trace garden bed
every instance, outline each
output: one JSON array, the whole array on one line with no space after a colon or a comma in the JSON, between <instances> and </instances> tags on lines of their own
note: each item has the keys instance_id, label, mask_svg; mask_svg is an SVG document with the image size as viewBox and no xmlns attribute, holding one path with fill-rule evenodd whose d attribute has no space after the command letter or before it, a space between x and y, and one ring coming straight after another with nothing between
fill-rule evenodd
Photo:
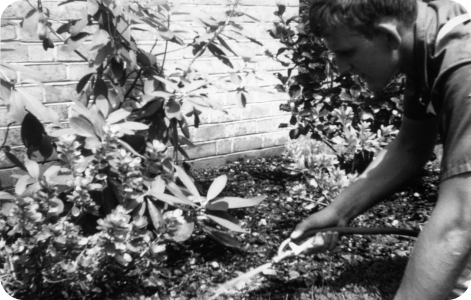
<instances>
[{"instance_id":1,"label":"garden bed","mask_svg":"<svg viewBox=\"0 0 471 300\"><path fill-rule=\"evenodd\" d=\"M168 259L161 273L165 279L159 293L161 299L207 299L219 285L251 269L268 262L275 254L281 242L289 237L296 224L321 207L316 205L317 195L311 193L301 175L290 175L283 166L290 162L282 157L241 160L221 167L194 171L196 178L204 190L208 188L213 179L222 174L228 174L228 183L223 193L228 196L248 197L267 195L267 199L254 208L241 209L232 213L242 221L242 226L250 233L234 235L241 244L240 249L224 246L197 230L192 238L181 244L174 243L167 247ZM337 251L307 257L301 256L281 262L268 271L225 295L220 299L387 299L392 297L398 286L414 242L410 238L387 236L344 236ZM353 220L351 226L363 226L368 227L381 226L420 229L428 218L437 198L437 186L439 171L435 164L429 163L424 170L421 178L413 182L405 189Z\"/></svg>"}]
</instances>

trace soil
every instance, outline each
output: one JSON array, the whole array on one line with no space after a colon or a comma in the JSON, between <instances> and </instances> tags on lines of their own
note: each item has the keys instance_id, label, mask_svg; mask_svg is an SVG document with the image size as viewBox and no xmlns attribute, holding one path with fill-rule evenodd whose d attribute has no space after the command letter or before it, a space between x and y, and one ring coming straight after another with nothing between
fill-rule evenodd
<instances>
[{"instance_id":1,"label":"soil","mask_svg":"<svg viewBox=\"0 0 471 300\"><path fill-rule=\"evenodd\" d=\"M250 233L233 235L242 245L240 249L225 246L217 242L200 230L196 230L193 237L183 243L168 245L167 252L169 257L161 273L166 279L165 285L159 292L159 299L207 299L219 285L245 272L268 262L275 255L281 242L287 238L297 224L312 213L323 208L315 203L319 196L307 187L302 175L292 175L284 166L290 162L286 157L275 157L238 161L221 167L194 171L195 178L206 191L213 180L224 173L229 177L223 194L227 196L248 197L267 195L266 199L256 207L228 211L241 221L241 225ZM247 284L241 285L219 299L387 299L392 297L399 284L414 242L412 238L393 236L358 236L343 237L338 249L332 252L306 256L302 255L280 262L263 274L251 279ZM419 229L425 224L436 201L439 170L434 163L429 163L424 169L420 178L410 183L408 187L353 220L350 226L379 227L391 227Z\"/></svg>"}]
</instances>

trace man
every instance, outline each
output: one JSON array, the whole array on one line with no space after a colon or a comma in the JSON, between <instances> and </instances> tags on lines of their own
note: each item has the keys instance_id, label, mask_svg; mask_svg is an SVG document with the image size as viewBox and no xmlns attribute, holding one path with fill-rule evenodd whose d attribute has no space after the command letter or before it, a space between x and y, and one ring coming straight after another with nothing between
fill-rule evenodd
<instances>
[{"instance_id":1,"label":"man","mask_svg":"<svg viewBox=\"0 0 471 300\"><path fill-rule=\"evenodd\" d=\"M350 73L361 76L372 90L379 91L386 86L393 76L402 73L406 75L406 84L403 122L396 139L381 151L357 181L339 195L330 206L312 215L297 226L290 238L299 239L307 229L347 225L349 221L397 190L420 171L432 154L439 132L444 146L438 201L428 222L417 240L402 282L394 300L419 300L452 299L463 293L469 285L471 276L471 194L471 24L464 8L454 2L447 0L434 1L428 4L414 0L312 0L310 15L310 25L315 35L322 38L329 49L334 52L340 73ZM312 251L321 251L335 248L338 241L338 233L317 234L313 241Z\"/></svg>"}]
</instances>

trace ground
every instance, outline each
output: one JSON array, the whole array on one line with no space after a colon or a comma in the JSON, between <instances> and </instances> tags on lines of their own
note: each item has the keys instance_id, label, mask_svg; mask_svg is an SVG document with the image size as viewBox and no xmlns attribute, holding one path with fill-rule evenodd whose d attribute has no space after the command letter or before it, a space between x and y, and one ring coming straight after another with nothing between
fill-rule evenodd
<instances>
[{"instance_id":1,"label":"ground","mask_svg":"<svg viewBox=\"0 0 471 300\"><path fill-rule=\"evenodd\" d=\"M278 157L244 160L216 168L195 171L195 177L205 190L215 177L224 174L228 175L228 184L223 193L228 196L249 197L266 194L268 198L257 207L236 210L231 213L242 221L242 225L250 233L234 235L243 246L239 249L224 246L197 230L192 238L181 244L171 244L167 249L169 258L161 274L166 277L166 285L160 292L160 299L207 299L219 285L251 269L266 263L274 256L281 242L289 237L296 224L321 207L315 205L316 194L302 188L305 179L299 175L291 175L283 166L289 162L285 157ZM319 254L312 256L300 256L283 261L267 271L227 294L219 299L390 299L398 286L414 242L411 238L388 236L354 236L343 237L339 249L331 253ZM377 227L382 226L419 229L424 225L436 201L439 170L434 163L429 163L420 177L401 192L396 194L352 221L351 226Z\"/></svg>"}]
</instances>

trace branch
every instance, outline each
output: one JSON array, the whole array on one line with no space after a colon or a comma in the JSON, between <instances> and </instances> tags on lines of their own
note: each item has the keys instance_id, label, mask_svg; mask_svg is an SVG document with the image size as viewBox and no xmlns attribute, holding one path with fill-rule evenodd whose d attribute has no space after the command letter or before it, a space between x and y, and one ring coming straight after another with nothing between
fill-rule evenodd
<instances>
[{"instance_id":1,"label":"branch","mask_svg":"<svg viewBox=\"0 0 471 300\"><path fill-rule=\"evenodd\" d=\"M205 44L195 56L192 60L189 65L189 69L191 66L197 58L199 58L206 50L210 44L214 42L214 41L222 32L229 23L229 22L234 15L236 7L237 7L238 3L239 2L237 2L233 5L232 10L229 16L226 20L223 26L218 29L215 33L213 37Z\"/></svg>"},{"instance_id":2,"label":"branch","mask_svg":"<svg viewBox=\"0 0 471 300\"><path fill-rule=\"evenodd\" d=\"M64 42L64 39L58 34L57 33L51 26L52 25L48 23L48 25L47 25L50 30L60 41ZM78 51L78 50L74 50L74 52L87 62L89 61L88 58Z\"/></svg>"}]
</instances>

